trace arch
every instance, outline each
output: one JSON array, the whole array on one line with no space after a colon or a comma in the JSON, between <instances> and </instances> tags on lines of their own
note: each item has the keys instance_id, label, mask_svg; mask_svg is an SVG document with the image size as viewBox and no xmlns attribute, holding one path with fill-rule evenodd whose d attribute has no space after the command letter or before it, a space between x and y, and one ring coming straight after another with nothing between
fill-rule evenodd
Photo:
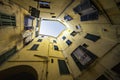
<instances>
[{"instance_id":1,"label":"arch","mask_svg":"<svg viewBox=\"0 0 120 80\"><path fill-rule=\"evenodd\" d=\"M0 71L0 79L3 80L38 80L38 77L37 72L33 67L26 65L18 65L20 66L11 67L7 69Z\"/></svg>"}]
</instances>

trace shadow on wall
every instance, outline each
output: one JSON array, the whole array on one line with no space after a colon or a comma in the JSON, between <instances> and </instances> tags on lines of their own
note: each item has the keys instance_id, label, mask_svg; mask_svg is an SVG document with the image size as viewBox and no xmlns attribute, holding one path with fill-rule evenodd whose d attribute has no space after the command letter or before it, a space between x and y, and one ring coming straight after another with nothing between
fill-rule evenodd
<instances>
[{"instance_id":1,"label":"shadow on wall","mask_svg":"<svg viewBox=\"0 0 120 80\"><path fill-rule=\"evenodd\" d=\"M0 71L0 79L3 80L38 80L38 76L36 70L30 66L24 65L19 65L21 66L17 66L6 69L2 71Z\"/></svg>"}]
</instances>

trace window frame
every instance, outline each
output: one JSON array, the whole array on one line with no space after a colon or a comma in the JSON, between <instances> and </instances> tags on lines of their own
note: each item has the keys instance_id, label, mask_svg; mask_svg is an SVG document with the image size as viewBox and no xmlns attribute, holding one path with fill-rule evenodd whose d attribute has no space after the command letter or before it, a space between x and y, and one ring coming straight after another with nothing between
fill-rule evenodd
<instances>
[{"instance_id":1,"label":"window frame","mask_svg":"<svg viewBox=\"0 0 120 80\"><path fill-rule=\"evenodd\" d=\"M74 61L81 72L82 71L88 68L96 60L97 56L95 55L94 54L82 46L81 45L77 48L71 53L71 56L73 58ZM76 50L80 50L80 52L82 52L82 54L81 53L77 53L77 54L79 54L80 56L78 56L77 57L75 55L76 54ZM82 54L84 54L83 56ZM87 58L88 56L89 58ZM86 59L87 61L85 61ZM83 57L85 57L83 58ZM81 60L81 61L80 60ZM89 60L89 61L88 61ZM82 61L83 61L83 62ZM84 61L85 61L85 62ZM81 62L82 62L82 63Z\"/></svg>"},{"instance_id":2,"label":"window frame","mask_svg":"<svg viewBox=\"0 0 120 80\"><path fill-rule=\"evenodd\" d=\"M3 13L0 12L0 26L16 26L16 16L14 15L10 15Z\"/></svg>"},{"instance_id":3,"label":"window frame","mask_svg":"<svg viewBox=\"0 0 120 80\"><path fill-rule=\"evenodd\" d=\"M64 36L62 36L62 39L65 40L67 38Z\"/></svg>"},{"instance_id":4,"label":"window frame","mask_svg":"<svg viewBox=\"0 0 120 80\"><path fill-rule=\"evenodd\" d=\"M43 39L38 39L37 42L42 42Z\"/></svg>"},{"instance_id":5,"label":"window frame","mask_svg":"<svg viewBox=\"0 0 120 80\"><path fill-rule=\"evenodd\" d=\"M32 50L37 50L37 49L39 46L39 44L35 44L29 49Z\"/></svg>"},{"instance_id":6,"label":"window frame","mask_svg":"<svg viewBox=\"0 0 120 80\"><path fill-rule=\"evenodd\" d=\"M88 33L87 33L84 38L90 40L94 42L98 41L101 37L100 36Z\"/></svg>"},{"instance_id":7,"label":"window frame","mask_svg":"<svg viewBox=\"0 0 120 80\"><path fill-rule=\"evenodd\" d=\"M50 2L44 1L39 1L40 7L41 8L50 9Z\"/></svg>"},{"instance_id":8,"label":"window frame","mask_svg":"<svg viewBox=\"0 0 120 80\"><path fill-rule=\"evenodd\" d=\"M67 39L66 43L69 47L72 43L72 41L68 40Z\"/></svg>"},{"instance_id":9,"label":"window frame","mask_svg":"<svg viewBox=\"0 0 120 80\"><path fill-rule=\"evenodd\" d=\"M59 47L56 45L54 45L54 50L59 51Z\"/></svg>"}]
</instances>

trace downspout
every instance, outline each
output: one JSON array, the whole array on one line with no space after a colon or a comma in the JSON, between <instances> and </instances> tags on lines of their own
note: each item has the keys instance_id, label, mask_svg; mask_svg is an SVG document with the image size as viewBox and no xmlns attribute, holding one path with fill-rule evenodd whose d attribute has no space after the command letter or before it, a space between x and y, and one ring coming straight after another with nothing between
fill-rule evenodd
<instances>
[{"instance_id":1,"label":"downspout","mask_svg":"<svg viewBox=\"0 0 120 80\"><path fill-rule=\"evenodd\" d=\"M75 0L71 0L71 1L64 9L57 17L58 19L65 11Z\"/></svg>"}]
</instances>

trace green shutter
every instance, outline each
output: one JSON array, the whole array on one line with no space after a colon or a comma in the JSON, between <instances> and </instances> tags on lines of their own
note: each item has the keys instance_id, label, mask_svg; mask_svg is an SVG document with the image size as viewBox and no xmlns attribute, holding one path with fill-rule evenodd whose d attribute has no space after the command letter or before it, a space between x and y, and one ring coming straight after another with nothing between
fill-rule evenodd
<instances>
[{"instance_id":1,"label":"green shutter","mask_svg":"<svg viewBox=\"0 0 120 80\"><path fill-rule=\"evenodd\" d=\"M8 15L6 14L0 13L0 26L16 26L16 20L15 16Z\"/></svg>"},{"instance_id":2,"label":"green shutter","mask_svg":"<svg viewBox=\"0 0 120 80\"><path fill-rule=\"evenodd\" d=\"M1 55L0 56L0 66L12 56L17 52L17 47L15 45L14 47Z\"/></svg>"}]
</instances>

